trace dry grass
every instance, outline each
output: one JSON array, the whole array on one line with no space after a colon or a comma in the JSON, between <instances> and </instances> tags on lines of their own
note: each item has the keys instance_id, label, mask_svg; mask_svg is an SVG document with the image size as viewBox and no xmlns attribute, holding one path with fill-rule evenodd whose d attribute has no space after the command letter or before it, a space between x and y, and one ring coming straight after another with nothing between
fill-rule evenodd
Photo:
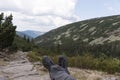
<instances>
[{"instance_id":1,"label":"dry grass","mask_svg":"<svg viewBox=\"0 0 120 80\"><path fill-rule=\"evenodd\" d=\"M4 62L4 59L0 59L0 66L4 66L8 64L5 60Z\"/></svg>"},{"instance_id":2,"label":"dry grass","mask_svg":"<svg viewBox=\"0 0 120 80\"><path fill-rule=\"evenodd\" d=\"M118 76L113 75L105 73L106 72L102 72L94 70L78 69L79 68L69 68L69 70L72 76L73 76L78 80L120 80L120 75Z\"/></svg>"}]
</instances>

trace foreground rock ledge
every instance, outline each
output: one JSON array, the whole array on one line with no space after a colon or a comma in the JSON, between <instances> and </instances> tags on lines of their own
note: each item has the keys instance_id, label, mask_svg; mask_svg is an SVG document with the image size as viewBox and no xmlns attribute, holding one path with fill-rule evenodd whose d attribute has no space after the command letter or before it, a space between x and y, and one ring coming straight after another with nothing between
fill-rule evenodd
<instances>
[{"instance_id":1,"label":"foreground rock ledge","mask_svg":"<svg viewBox=\"0 0 120 80\"><path fill-rule=\"evenodd\" d=\"M0 80L50 80L49 75L47 72L43 71L38 71L36 67L31 63L30 63L26 57L26 54L28 53L24 53L20 51L16 53L13 58L15 59L6 63L9 63L5 65L0 65ZM39 74L40 73L42 74Z\"/></svg>"}]
</instances>

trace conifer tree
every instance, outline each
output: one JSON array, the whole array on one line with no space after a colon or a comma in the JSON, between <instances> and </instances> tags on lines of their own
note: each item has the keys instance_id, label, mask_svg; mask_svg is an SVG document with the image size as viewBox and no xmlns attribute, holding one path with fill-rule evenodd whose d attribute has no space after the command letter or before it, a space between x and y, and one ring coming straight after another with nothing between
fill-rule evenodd
<instances>
[{"instance_id":1,"label":"conifer tree","mask_svg":"<svg viewBox=\"0 0 120 80\"><path fill-rule=\"evenodd\" d=\"M4 19L4 15L2 12L0 15L0 49L3 49L8 47L11 46L15 36L16 32L15 29L16 31L16 26L14 26L12 22L13 18L12 14L8 16L5 17L5 19Z\"/></svg>"}]
</instances>

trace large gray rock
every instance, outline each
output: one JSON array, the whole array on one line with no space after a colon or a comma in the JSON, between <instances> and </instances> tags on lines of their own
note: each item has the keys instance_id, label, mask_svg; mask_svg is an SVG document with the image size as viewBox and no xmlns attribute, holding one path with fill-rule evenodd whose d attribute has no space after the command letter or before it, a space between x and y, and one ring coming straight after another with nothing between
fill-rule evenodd
<instances>
[{"instance_id":1,"label":"large gray rock","mask_svg":"<svg viewBox=\"0 0 120 80\"><path fill-rule=\"evenodd\" d=\"M42 66L40 65L42 64L38 63L38 62L33 65L34 64L30 63L26 57L26 54L28 53L24 53L20 51L17 52L17 53L13 55L13 60L11 60L8 64L4 66L0 66L0 80L50 80L49 75L48 73L43 73L46 71L41 71L39 74L39 72L35 66L34 65Z\"/></svg>"},{"instance_id":2,"label":"large gray rock","mask_svg":"<svg viewBox=\"0 0 120 80\"><path fill-rule=\"evenodd\" d=\"M17 64L13 65L12 64L12 68L11 65L9 68L9 66L4 69L3 72L6 73L17 74L23 72L27 72L31 70L32 70L33 67L34 66L29 63L24 63L26 64L21 64L15 65Z\"/></svg>"},{"instance_id":3,"label":"large gray rock","mask_svg":"<svg viewBox=\"0 0 120 80\"><path fill-rule=\"evenodd\" d=\"M8 80L6 76L5 78L3 75L0 75L0 80Z\"/></svg>"},{"instance_id":4,"label":"large gray rock","mask_svg":"<svg viewBox=\"0 0 120 80\"><path fill-rule=\"evenodd\" d=\"M10 64L5 67L3 67L5 68L1 71L5 74L10 78L8 79L17 80L41 80L41 78L36 69L34 69L34 67L31 63L27 61L21 61L23 60L19 61L10 62ZM4 80L3 76L0 80Z\"/></svg>"}]
</instances>

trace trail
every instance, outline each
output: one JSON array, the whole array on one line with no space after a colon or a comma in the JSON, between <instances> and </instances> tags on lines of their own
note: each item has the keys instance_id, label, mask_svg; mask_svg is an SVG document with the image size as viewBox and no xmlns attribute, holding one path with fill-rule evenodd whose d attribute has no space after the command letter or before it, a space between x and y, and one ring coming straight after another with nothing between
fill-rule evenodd
<instances>
[{"instance_id":1,"label":"trail","mask_svg":"<svg viewBox=\"0 0 120 80\"><path fill-rule=\"evenodd\" d=\"M43 70L39 71L41 70L38 71L36 67L34 65L34 64L33 64L29 62L26 56L27 53L24 53L20 51L18 52L14 55L12 56L13 60L8 62L4 62L4 64L0 66L0 80L50 80L49 75L46 71L44 71L43 67L42 67L40 63L38 64L39 63L35 63L36 66L37 65L41 66L41 67ZM2 60L1 62L3 63ZM40 66L39 68L40 69Z\"/></svg>"},{"instance_id":2,"label":"trail","mask_svg":"<svg viewBox=\"0 0 120 80\"><path fill-rule=\"evenodd\" d=\"M37 62L33 63L29 62L29 61L26 56L29 53L25 52L18 51L16 54L12 55L11 56L12 59L9 61L5 61L1 59L0 60L0 80L50 80L49 74L47 70L44 68L40 62ZM69 68L69 70L72 76L73 76L78 80L120 80L120 74L116 75L111 75L106 73L90 70L86 70L74 68Z\"/></svg>"}]
</instances>

